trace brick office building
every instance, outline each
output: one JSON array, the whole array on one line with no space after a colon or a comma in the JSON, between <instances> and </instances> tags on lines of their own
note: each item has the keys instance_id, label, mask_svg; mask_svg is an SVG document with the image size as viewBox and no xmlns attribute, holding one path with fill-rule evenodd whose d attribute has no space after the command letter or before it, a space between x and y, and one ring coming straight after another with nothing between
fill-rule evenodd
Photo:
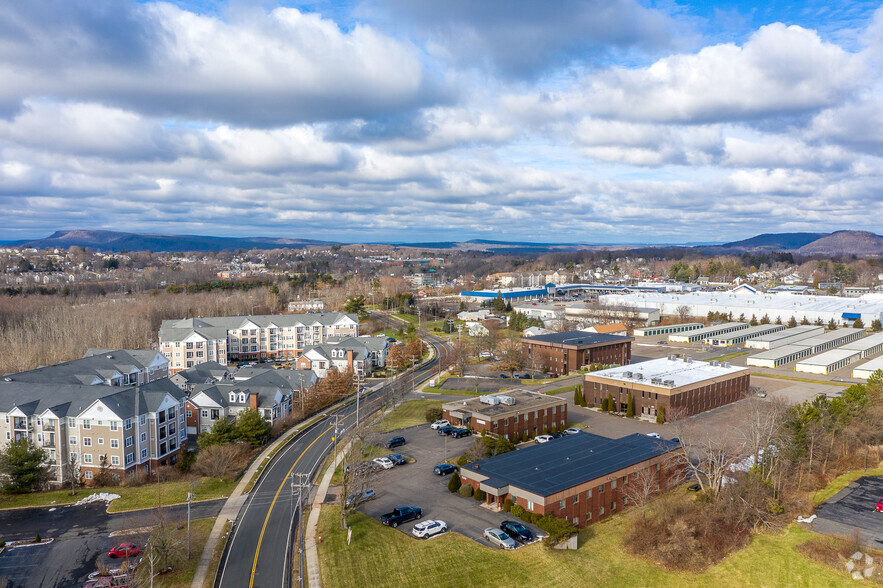
<instances>
[{"instance_id":1,"label":"brick office building","mask_svg":"<svg viewBox=\"0 0 883 588\"><path fill-rule=\"evenodd\" d=\"M514 439L516 432L521 439L549 432L554 426L558 432L566 428L567 418L567 403L565 399L524 391L514 390L507 392L449 402L442 405L443 417L455 425L469 428L476 433L484 432L497 434L509 439Z\"/></svg>"},{"instance_id":2,"label":"brick office building","mask_svg":"<svg viewBox=\"0 0 883 588\"><path fill-rule=\"evenodd\" d=\"M535 446L503 454L463 466L461 470L461 482L486 492L486 504L501 507L506 498L528 511L542 515L549 514L566 519L578 527L583 527L608 517L629 506L624 490L630 482L637 483L638 472L645 470L656 476L660 493L682 479L683 465L676 462L673 452L679 448L679 444L639 434L613 439L583 432Z\"/></svg>"},{"instance_id":3,"label":"brick office building","mask_svg":"<svg viewBox=\"0 0 883 588\"><path fill-rule=\"evenodd\" d=\"M694 361L690 358L679 358L673 356L589 373L584 376L584 395L587 401L599 406L603 398L613 397L614 410L625 411L629 393L632 393L635 415L655 417L660 407L664 407L664 415L670 419L676 412L679 416L689 416L737 401L748 393L750 376L748 368L732 366L728 363Z\"/></svg>"},{"instance_id":4,"label":"brick office building","mask_svg":"<svg viewBox=\"0 0 883 588\"><path fill-rule=\"evenodd\" d=\"M563 375L579 369L588 364L597 363L612 365L624 365L629 363L631 356L631 345L635 338L580 331L565 332L522 338L522 350L526 366L532 369Z\"/></svg>"}]
</instances>

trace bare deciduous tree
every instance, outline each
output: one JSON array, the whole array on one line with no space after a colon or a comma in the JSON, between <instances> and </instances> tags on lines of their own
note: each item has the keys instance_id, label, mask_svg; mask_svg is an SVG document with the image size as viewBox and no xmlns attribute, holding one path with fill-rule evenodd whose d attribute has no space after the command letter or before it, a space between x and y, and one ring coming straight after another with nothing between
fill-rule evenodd
<instances>
[{"instance_id":1,"label":"bare deciduous tree","mask_svg":"<svg viewBox=\"0 0 883 588\"><path fill-rule=\"evenodd\" d=\"M679 305L676 309L679 319L681 323L685 323L690 316L691 308L687 305Z\"/></svg>"},{"instance_id":2,"label":"bare deciduous tree","mask_svg":"<svg viewBox=\"0 0 883 588\"><path fill-rule=\"evenodd\" d=\"M229 443L220 445L211 445L200 450L197 457L194 467L198 473L208 477L218 478L220 480L232 478L242 468L248 457L249 450L245 443Z\"/></svg>"}]
</instances>

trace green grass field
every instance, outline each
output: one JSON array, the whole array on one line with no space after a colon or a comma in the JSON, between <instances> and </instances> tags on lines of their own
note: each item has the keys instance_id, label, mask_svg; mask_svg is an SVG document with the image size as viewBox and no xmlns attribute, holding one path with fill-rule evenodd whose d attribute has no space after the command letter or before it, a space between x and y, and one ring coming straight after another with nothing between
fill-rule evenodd
<instances>
[{"instance_id":1,"label":"green grass field","mask_svg":"<svg viewBox=\"0 0 883 588\"><path fill-rule=\"evenodd\" d=\"M440 407L441 403L437 400L409 400L402 404L383 418L383 419L376 427L378 431L386 432L398 429L426 423L424 416L427 408L434 407Z\"/></svg>"},{"instance_id":2,"label":"green grass field","mask_svg":"<svg viewBox=\"0 0 883 588\"><path fill-rule=\"evenodd\" d=\"M442 578L445 586L492 586L535 587L539 586L684 587L800 586L809 588L852 585L853 581L846 576L807 559L794 549L811 537L811 533L792 525L782 534L760 535L753 537L749 546L702 573L671 572L656 565L630 556L622 547L622 537L627 528L627 516L618 516L582 531L582 546L577 551L559 551L537 544L509 552L483 546L454 532L428 541L418 541L361 514L351 516L352 544L346 546L346 532L339 529L339 507L325 505L320 515L319 534L322 538L319 554L323 585L332 588L369 586L373 588L406 586L410 588L438 586Z\"/></svg>"},{"instance_id":3,"label":"green grass field","mask_svg":"<svg viewBox=\"0 0 883 588\"><path fill-rule=\"evenodd\" d=\"M719 357L710 358L702 360L706 362L715 361L723 362L724 361L729 361L736 358L744 356L749 354L751 352L745 351L743 352L735 352L719 356Z\"/></svg>"},{"instance_id":4,"label":"green grass field","mask_svg":"<svg viewBox=\"0 0 883 588\"><path fill-rule=\"evenodd\" d=\"M106 492L118 494L121 498L112 501L108 512L119 512L156 507L160 498L163 505L167 505L184 503L190 487L187 481L173 481L134 487L79 488L76 496L69 496L69 490L60 490L23 494L0 494L0 509L71 504L94 493ZM219 481L214 478L203 478L194 487L195 500L205 500L229 496L236 484L235 480Z\"/></svg>"},{"instance_id":5,"label":"green grass field","mask_svg":"<svg viewBox=\"0 0 883 588\"><path fill-rule=\"evenodd\" d=\"M791 376L754 372L750 372L750 375L761 378L766 378L799 382L819 384L825 384L844 388L845 384L841 382L836 382Z\"/></svg>"},{"instance_id":6,"label":"green grass field","mask_svg":"<svg viewBox=\"0 0 883 588\"><path fill-rule=\"evenodd\" d=\"M156 588L181 588L190 586L204 547L215 521L214 518L192 520L191 525L191 558L186 560L186 547L187 535L186 526L175 529L175 537L181 546L180 557L172 566L173 572L156 576L153 583Z\"/></svg>"}]
</instances>

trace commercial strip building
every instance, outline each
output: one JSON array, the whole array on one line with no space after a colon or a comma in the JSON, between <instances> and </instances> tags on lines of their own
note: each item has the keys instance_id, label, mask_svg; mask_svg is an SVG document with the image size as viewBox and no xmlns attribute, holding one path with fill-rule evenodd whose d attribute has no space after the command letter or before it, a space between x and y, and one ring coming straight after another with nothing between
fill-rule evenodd
<instances>
[{"instance_id":1,"label":"commercial strip building","mask_svg":"<svg viewBox=\"0 0 883 588\"><path fill-rule=\"evenodd\" d=\"M805 319L811 323L821 320L825 324L832 320L838 325L852 325L859 317L865 325L870 325L873 320L883 320L883 295L877 293L867 294L858 298L835 296L804 295L785 292L756 292L749 288L742 287L726 292L654 293L649 292L603 295L598 298L602 304L657 308L664 315L678 316L680 307L687 307L691 316L707 316L709 312L729 314L749 320L753 317L760 321L766 315L771 322L787 323L793 316L799 323Z\"/></svg>"},{"instance_id":2,"label":"commercial strip building","mask_svg":"<svg viewBox=\"0 0 883 588\"><path fill-rule=\"evenodd\" d=\"M733 333L713 336L705 339L705 342L717 347L725 347L737 345L755 337L770 333L780 332L786 330L785 325L766 324L739 330Z\"/></svg>"},{"instance_id":3,"label":"commercial strip building","mask_svg":"<svg viewBox=\"0 0 883 588\"><path fill-rule=\"evenodd\" d=\"M646 327L634 329L634 337L651 337L674 334L682 333L699 329L704 327L705 325L701 323L682 323L682 324Z\"/></svg>"},{"instance_id":4,"label":"commercial strip building","mask_svg":"<svg viewBox=\"0 0 883 588\"><path fill-rule=\"evenodd\" d=\"M144 350L89 350L95 353L82 359L15 374L8 374L0 380L0 443L27 438L46 452L51 474L50 485L60 485L68 481L69 469L65 466L73 459L86 481L92 480L106 457L106 465L114 479L121 480L138 472L150 472L159 467L176 463L182 447L186 442L185 423L185 393L168 379L168 361L157 352Z\"/></svg>"},{"instance_id":5,"label":"commercial strip building","mask_svg":"<svg viewBox=\"0 0 883 588\"><path fill-rule=\"evenodd\" d=\"M487 395L449 402L442 405L443 417L454 425L471 429L476 434L483 432L500 435L511 440L517 435L522 439L546 433L554 428L560 431L567 426L567 401L562 398L520 390Z\"/></svg>"},{"instance_id":6,"label":"commercial strip building","mask_svg":"<svg viewBox=\"0 0 883 588\"><path fill-rule=\"evenodd\" d=\"M547 287L537 288L506 288L472 291L461 291L460 296L464 301L479 302L491 301L499 297L508 302L514 303L529 300L534 300L541 299L550 295L554 290L554 284L547 284Z\"/></svg>"},{"instance_id":7,"label":"commercial strip building","mask_svg":"<svg viewBox=\"0 0 883 588\"><path fill-rule=\"evenodd\" d=\"M854 350L840 348L827 351L817 355L802 360L796 364L795 371L799 372L810 373L825 375L842 368L857 360L861 359L862 352L859 350Z\"/></svg>"},{"instance_id":8,"label":"commercial strip building","mask_svg":"<svg viewBox=\"0 0 883 588\"><path fill-rule=\"evenodd\" d=\"M854 378L859 378L866 379L870 378L873 373L878 370L883 370L883 356L871 360L853 369L852 376Z\"/></svg>"},{"instance_id":9,"label":"commercial strip building","mask_svg":"<svg viewBox=\"0 0 883 588\"><path fill-rule=\"evenodd\" d=\"M729 322L721 324L710 326L677 334L669 335L668 340L672 342L689 343L704 341L711 338L724 335L738 331L749 329L749 324L740 322Z\"/></svg>"},{"instance_id":10,"label":"commercial strip building","mask_svg":"<svg viewBox=\"0 0 883 588\"><path fill-rule=\"evenodd\" d=\"M613 398L612 410L625 411L630 393L636 416L655 417L661 406L667 418L671 418L676 412L680 416L690 416L742 399L749 391L749 369L742 367L733 366L728 363L693 361L691 357L681 358L671 355L667 357L588 373L584 377L584 397L598 407L604 398Z\"/></svg>"},{"instance_id":11,"label":"commercial strip building","mask_svg":"<svg viewBox=\"0 0 883 588\"><path fill-rule=\"evenodd\" d=\"M773 368L808 357L812 354L812 347L794 344L775 348L751 356L746 359L746 366Z\"/></svg>"},{"instance_id":12,"label":"commercial strip building","mask_svg":"<svg viewBox=\"0 0 883 588\"><path fill-rule=\"evenodd\" d=\"M635 433L619 439L611 439L584 432L506 453L462 466L460 481L486 493L485 503L500 509L507 498L531 513L542 515L550 514L565 519L580 528L604 519L630 506L624 491L629 483L636 483L637 473L645 470L657 477L658 488L665 491L676 478L683 466L673 465L673 452L679 448L679 444Z\"/></svg>"},{"instance_id":13,"label":"commercial strip building","mask_svg":"<svg viewBox=\"0 0 883 588\"><path fill-rule=\"evenodd\" d=\"M335 312L319 312L315 313L218 317L205 317L189 319L163 321L159 333L160 350L170 363L170 372L174 373L208 361L215 361L222 365L241 360L257 360L277 357L296 358L309 346L322 344L331 336L358 336L359 321L357 315Z\"/></svg>"},{"instance_id":14,"label":"commercial strip building","mask_svg":"<svg viewBox=\"0 0 883 588\"><path fill-rule=\"evenodd\" d=\"M823 334L825 331L825 327L812 325L803 325L783 330L754 337L745 341L745 348L755 349L768 350L778 347L786 346L804 339Z\"/></svg>"},{"instance_id":15,"label":"commercial strip building","mask_svg":"<svg viewBox=\"0 0 883 588\"><path fill-rule=\"evenodd\" d=\"M586 365L597 363L608 365L623 365L629 363L631 356L631 348L634 338L613 335L589 333L585 331L570 331L522 338L522 350L526 366L532 369L563 375L581 368Z\"/></svg>"}]
</instances>

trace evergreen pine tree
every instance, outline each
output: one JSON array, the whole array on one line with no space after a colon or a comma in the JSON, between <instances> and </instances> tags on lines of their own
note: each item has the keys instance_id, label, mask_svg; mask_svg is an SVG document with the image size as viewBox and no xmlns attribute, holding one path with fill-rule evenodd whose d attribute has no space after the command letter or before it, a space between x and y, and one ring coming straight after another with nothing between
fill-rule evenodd
<instances>
[{"instance_id":1,"label":"evergreen pine tree","mask_svg":"<svg viewBox=\"0 0 883 588\"><path fill-rule=\"evenodd\" d=\"M663 424L665 421L665 413L664 406L660 406L658 409L656 418L656 422L659 424Z\"/></svg>"},{"instance_id":2,"label":"evergreen pine tree","mask_svg":"<svg viewBox=\"0 0 883 588\"><path fill-rule=\"evenodd\" d=\"M628 396L626 412L626 417L630 418L634 418L634 410L633 397L631 391Z\"/></svg>"}]
</instances>

